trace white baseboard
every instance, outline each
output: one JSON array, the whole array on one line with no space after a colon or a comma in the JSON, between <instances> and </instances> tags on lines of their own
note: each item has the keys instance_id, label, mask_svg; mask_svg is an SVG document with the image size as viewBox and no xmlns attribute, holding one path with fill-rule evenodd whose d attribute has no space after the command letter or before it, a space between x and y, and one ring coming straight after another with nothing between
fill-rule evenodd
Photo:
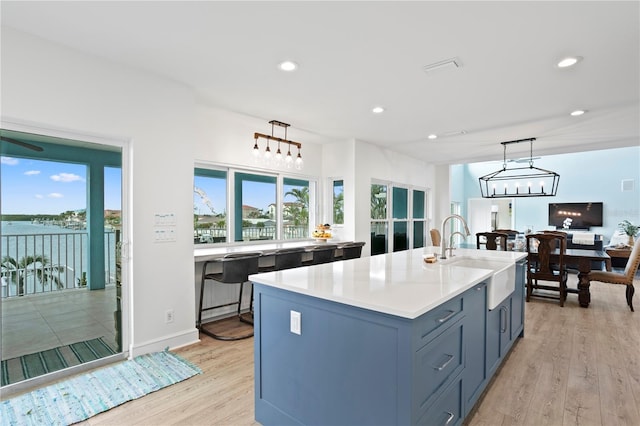
<instances>
[{"instance_id":1,"label":"white baseboard","mask_svg":"<svg viewBox=\"0 0 640 426\"><path fill-rule=\"evenodd\" d=\"M137 344L133 344L130 348L129 355L131 358L148 353L162 351L166 349L173 349L197 343L199 342L199 331L194 326L194 328L170 335L161 337L161 338Z\"/></svg>"}]
</instances>

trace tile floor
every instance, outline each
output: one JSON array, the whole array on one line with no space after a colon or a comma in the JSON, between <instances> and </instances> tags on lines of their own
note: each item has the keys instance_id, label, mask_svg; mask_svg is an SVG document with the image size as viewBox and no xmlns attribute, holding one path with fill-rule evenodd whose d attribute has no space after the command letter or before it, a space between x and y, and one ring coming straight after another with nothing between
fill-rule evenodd
<instances>
[{"instance_id":1,"label":"tile floor","mask_svg":"<svg viewBox=\"0 0 640 426\"><path fill-rule=\"evenodd\" d=\"M1 300L1 350L2 360L37 352L85 340L101 337L117 352L117 345L115 339L114 312L116 308L116 287L112 285L103 290L74 289L58 292L5 299Z\"/></svg>"}]
</instances>

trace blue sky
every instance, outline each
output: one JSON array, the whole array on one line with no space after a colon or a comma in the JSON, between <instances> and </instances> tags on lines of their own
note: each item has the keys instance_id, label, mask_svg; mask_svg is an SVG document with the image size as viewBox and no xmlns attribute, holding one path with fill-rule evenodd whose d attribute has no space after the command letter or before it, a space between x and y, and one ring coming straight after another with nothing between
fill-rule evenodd
<instances>
[{"instance_id":1,"label":"blue sky","mask_svg":"<svg viewBox=\"0 0 640 426\"><path fill-rule=\"evenodd\" d=\"M211 206L216 214L220 214L225 212L226 202L226 179L197 176L194 177L194 186L204 195L200 195L197 191L194 194L194 213L202 215L211 215ZM247 181L243 182L243 204L249 205L263 210L267 213L269 204L276 202L276 187L275 183L272 184ZM301 188L298 186L284 185L283 191L285 194L293 188ZM295 201L295 197L286 194L283 199L284 202L290 202Z\"/></svg>"},{"instance_id":2,"label":"blue sky","mask_svg":"<svg viewBox=\"0 0 640 426\"><path fill-rule=\"evenodd\" d=\"M86 208L86 166L77 164L45 161L7 157L0 157L1 197L2 214L57 214L70 210L82 210ZM120 169L105 168L105 209L121 210L121 184Z\"/></svg>"}]
</instances>

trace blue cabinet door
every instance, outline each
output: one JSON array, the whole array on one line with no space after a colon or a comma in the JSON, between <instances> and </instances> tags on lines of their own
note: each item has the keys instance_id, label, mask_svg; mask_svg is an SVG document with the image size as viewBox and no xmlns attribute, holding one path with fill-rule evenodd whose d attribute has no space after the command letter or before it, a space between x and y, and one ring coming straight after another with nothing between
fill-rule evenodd
<instances>
[{"instance_id":1,"label":"blue cabinet door","mask_svg":"<svg viewBox=\"0 0 640 426\"><path fill-rule=\"evenodd\" d=\"M463 376L463 395L465 403L464 409L466 415L473 406L482 392L486 376L485 331L486 324L487 304L487 288L485 283L481 283L465 293L464 298L465 322L465 368Z\"/></svg>"},{"instance_id":2,"label":"blue cabinet door","mask_svg":"<svg viewBox=\"0 0 640 426\"><path fill-rule=\"evenodd\" d=\"M492 310L488 311L487 315L486 336L486 367L487 375L490 376L494 373L498 366L500 361L500 347L501 313L500 305Z\"/></svg>"},{"instance_id":3,"label":"blue cabinet door","mask_svg":"<svg viewBox=\"0 0 640 426\"><path fill-rule=\"evenodd\" d=\"M508 298L494 309L489 311L487 315L487 345L486 350L487 364L487 376L490 377L501 363L502 359L507 352L511 345L511 321L510 314L511 298Z\"/></svg>"}]
</instances>

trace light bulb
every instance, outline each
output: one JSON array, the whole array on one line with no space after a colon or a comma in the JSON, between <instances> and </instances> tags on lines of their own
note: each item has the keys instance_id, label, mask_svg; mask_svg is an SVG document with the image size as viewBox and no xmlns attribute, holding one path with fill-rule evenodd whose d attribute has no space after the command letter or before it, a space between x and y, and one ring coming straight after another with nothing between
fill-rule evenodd
<instances>
[{"instance_id":1,"label":"light bulb","mask_svg":"<svg viewBox=\"0 0 640 426\"><path fill-rule=\"evenodd\" d=\"M298 155L295 161L295 166L298 170L302 169L303 165L303 160L300 153L298 153Z\"/></svg>"},{"instance_id":2,"label":"light bulb","mask_svg":"<svg viewBox=\"0 0 640 426\"><path fill-rule=\"evenodd\" d=\"M285 164L287 168L291 168L293 164L293 158L290 152L290 150L287 154L287 155L285 158Z\"/></svg>"},{"instance_id":3,"label":"light bulb","mask_svg":"<svg viewBox=\"0 0 640 426\"><path fill-rule=\"evenodd\" d=\"M257 141L257 139L252 150L252 155L256 158L258 158L260 155L260 153Z\"/></svg>"},{"instance_id":4,"label":"light bulb","mask_svg":"<svg viewBox=\"0 0 640 426\"><path fill-rule=\"evenodd\" d=\"M267 145L264 156L266 160L270 160L272 155L271 152L270 147Z\"/></svg>"}]
</instances>

